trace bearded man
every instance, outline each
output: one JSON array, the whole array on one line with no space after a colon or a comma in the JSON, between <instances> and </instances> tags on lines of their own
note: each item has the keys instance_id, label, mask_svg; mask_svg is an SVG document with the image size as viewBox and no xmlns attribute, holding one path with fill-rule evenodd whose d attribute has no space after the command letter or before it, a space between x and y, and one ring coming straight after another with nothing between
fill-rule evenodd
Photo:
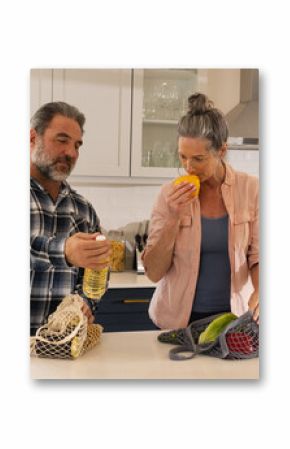
<instances>
[{"instance_id":1,"label":"bearded man","mask_svg":"<svg viewBox=\"0 0 290 449\"><path fill-rule=\"evenodd\" d=\"M75 107L63 102L52 102L44 105L34 114L31 120L30 141L31 204L31 283L30 332L33 336L37 329L46 322L48 317L67 294L80 292L81 281L84 268L90 268L101 269L107 266L111 251L109 241L96 242L95 238L100 232L100 222L95 211L90 203L82 196L72 189L66 181L77 161L84 131L85 116ZM88 303L84 300L83 311L87 316L89 322L93 322L94 318Z\"/></svg>"}]
</instances>

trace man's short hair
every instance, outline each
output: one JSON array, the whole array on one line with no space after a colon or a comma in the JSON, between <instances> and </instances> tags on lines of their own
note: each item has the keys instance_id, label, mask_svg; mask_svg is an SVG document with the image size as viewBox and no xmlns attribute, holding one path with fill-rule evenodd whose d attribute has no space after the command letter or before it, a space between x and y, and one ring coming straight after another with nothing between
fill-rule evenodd
<instances>
[{"instance_id":1,"label":"man's short hair","mask_svg":"<svg viewBox=\"0 0 290 449\"><path fill-rule=\"evenodd\" d=\"M46 129L53 118L57 115L61 115L65 117L70 118L76 121L79 125L83 134L84 132L83 126L85 122L85 118L84 114L80 112L77 108L64 102L58 101L60 102L53 102L47 103L38 109L32 117L30 122L31 128L35 129L38 134L43 135Z\"/></svg>"}]
</instances>

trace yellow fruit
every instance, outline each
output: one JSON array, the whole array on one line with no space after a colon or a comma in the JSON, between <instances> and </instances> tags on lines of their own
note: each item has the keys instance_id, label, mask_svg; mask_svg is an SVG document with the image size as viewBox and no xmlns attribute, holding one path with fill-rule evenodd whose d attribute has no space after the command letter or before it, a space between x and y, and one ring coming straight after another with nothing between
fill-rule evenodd
<instances>
[{"instance_id":1,"label":"yellow fruit","mask_svg":"<svg viewBox=\"0 0 290 449\"><path fill-rule=\"evenodd\" d=\"M174 181L174 185L177 185L183 182L187 182L196 186L196 190L192 193L193 198L194 197L199 195L200 187L200 181L198 177L194 175L186 175L178 177Z\"/></svg>"},{"instance_id":2,"label":"yellow fruit","mask_svg":"<svg viewBox=\"0 0 290 449\"><path fill-rule=\"evenodd\" d=\"M80 341L79 337L75 336L72 340L71 345L71 356L74 358L76 358L80 355L81 349Z\"/></svg>"}]
</instances>

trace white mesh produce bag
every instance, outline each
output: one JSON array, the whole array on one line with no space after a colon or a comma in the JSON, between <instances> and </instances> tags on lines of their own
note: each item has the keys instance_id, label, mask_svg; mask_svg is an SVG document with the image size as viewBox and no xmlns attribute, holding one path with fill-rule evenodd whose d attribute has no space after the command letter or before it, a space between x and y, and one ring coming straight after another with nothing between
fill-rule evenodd
<instances>
[{"instance_id":1,"label":"white mesh produce bag","mask_svg":"<svg viewBox=\"0 0 290 449\"><path fill-rule=\"evenodd\" d=\"M36 335L30 338L30 351L31 355L39 357L70 359L75 359L96 345L100 340L103 329L101 325L97 324L88 324L87 318L82 311L83 300L78 294L70 294L64 298L57 308L55 312L48 317L48 322L37 330Z\"/></svg>"}]
</instances>

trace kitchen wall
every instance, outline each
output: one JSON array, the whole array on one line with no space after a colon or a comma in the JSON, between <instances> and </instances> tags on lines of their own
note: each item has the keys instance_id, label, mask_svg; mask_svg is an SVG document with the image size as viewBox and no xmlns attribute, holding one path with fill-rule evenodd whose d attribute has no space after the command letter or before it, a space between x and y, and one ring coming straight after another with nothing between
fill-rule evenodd
<instances>
[{"instance_id":1,"label":"kitchen wall","mask_svg":"<svg viewBox=\"0 0 290 449\"><path fill-rule=\"evenodd\" d=\"M101 224L107 230L116 229L133 222L137 222L149 219L152 207L161 185L126 185L122 184L110 185L95 185L85 186L74 181L70 183L76 190L87 198L93 205L101 220ZM228 152L228 162L238 170L244 171L259 177L259 151L237 150L233 150ZM165 178L161 183L167 182Z\"/></svg>"},{"instance_id":2,"label":"kitchen wall","mask_svg":"<svg viewBox=\"0 0 290 449\"><path fill-rule=\"evenodd\" d=\"M107 231L121 227L133 222L137 222L149 219L151 210L154 200L160 189L160 185L132 186L118 184L106 186L85 186L75 183L71 184L78 192L86 197L93 205L101 221L101 224Z\"/></svg>"},{"instance_id":3,"label":"kitchen wall","mask_svg":"<svg viewBox=\"0 0 290 449\"><path fill-rule=\"evenodd\" d=\"M135 184L125 176L119 184L110 182L110 178L104 178L101 185L99 176L107 176L107 172L103 174L99 168L95 178L85 184L86 176L92 176L86 167L88 163L92 168L97 160L95 148L99 148L98 143L102 143L102 138L99 142L93 141L91 145L94 150L88 160L84 160L84 174L82 181L77 181L77 177L71 178L70 183L80 193L90 200L101 220L102 227L108 231L126 226L130 223L136 223L149 220L154 202L163 183L167 182L166 178L155 184L148 178L148 184L138 185L138 178ZM198 69L197 89L206 93L222 111L226 114L238 104L240 96L240 69ZM115 74L99 74L97 78L95 73L85 70L81 75L79 71L73 71L69 82L67 73L61 90L65 90L70 93L69 99L72 103L81 104L85 92L94 94L95 90L87 90L88 80L101 86L98 99L100 103L106 102L112 93L118 91L118 84L114 84ZM229 150L228 155L228 161L234 168L259 176L259 151L249 150L242 150ZM154 149L155 145L161 148L164 142L159 139L160 127L153 125L147 135L144 131L144 148ZM113 161L120 155L110 150L119 138L119 129L117 125L111 136L116 140L108 143L106 155L106 164L114 166ZM104 113L103 108L96 108L96 101L86 101L83 105L85 111L89 106L92 110L91 117L92 124L99 120ZM172 128L166 128L166 135L171 142L175 142L176 129ZM144 78L144 82L155 81L161 76L155 71L149 71L150 76ZM132 116L137 113L137 121L132 120L132 127L136 126L138 120L142 121L142 117L138 115L138 107L135 112L133 103L133 111ZM140 89L137 83L133 90L133 97L135 99ZM103 135L99 129L99 133L105 140L109 130L104 128ZM104 76L111 80L106 89L104 87ZM160 158L161 153L169 155L165 147L163 152L152 152ZM57 71L54 70L55 93L57 86ZM133 151L130 155L132 167L134 170L134 156ZM115 113L120 112L113 104ZM184 85L187 86L186 79L182 78ZM128 152L129 141L125 146ZM80 87L76 89L75 80ZM142 85L142 93L146 91ZM190 77L188 82L193 83ZM126 109L126 118L129 113ZM127 167L127 176L130 171ZM139 112L141 113L142 101ZM176 79L175 73L172 78ZM120 96L116 95L117 100Z\"/></svg>"},{"instance_id":4,"label":"kitchen wall","mask_svg":"<svg viewBox=\"0 0 290 449\"><path fill-rule=\"evenodd\" d=\"M210 99L214 102L215 106L226 114L239 103L240 95L240 70L234 69L228 69L224 70L218 69L199 69L200 86L199 87L201 91L207 94Z\"/></svg>"}]
</instances>

